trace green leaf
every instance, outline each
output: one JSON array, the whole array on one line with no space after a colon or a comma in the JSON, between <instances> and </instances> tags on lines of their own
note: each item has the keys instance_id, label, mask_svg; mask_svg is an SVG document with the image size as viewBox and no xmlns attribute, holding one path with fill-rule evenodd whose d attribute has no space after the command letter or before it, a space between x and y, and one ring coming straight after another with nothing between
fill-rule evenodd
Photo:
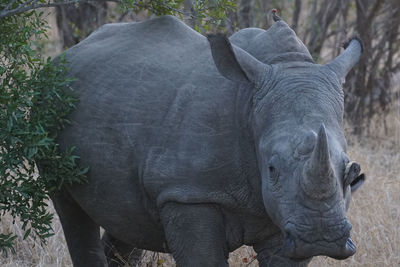
<instances>
[{"instance_id":1,"label":"green leaf","mask_svg":"<svg viewBox=\"0 0 400 267\"><path fill-rule=\"evenodd\" d=\"M24 240L28 237L31 232L31 228L30 228L26 230L24 236L23 235L23 240Z\"/></svg>"}]
</instances>

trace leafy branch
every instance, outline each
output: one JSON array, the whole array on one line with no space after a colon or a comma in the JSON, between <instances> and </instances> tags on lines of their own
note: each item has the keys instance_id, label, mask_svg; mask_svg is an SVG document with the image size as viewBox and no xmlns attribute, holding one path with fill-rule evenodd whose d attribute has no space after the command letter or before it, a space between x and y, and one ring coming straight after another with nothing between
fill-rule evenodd
<instances>
[{"instance_id":1,"label":"leafy branch","mask_svg":"<svg viewBox=\"0 0 400 267\"><path fill-rule=\"evenodd\" d=\"M53 216L47 209L47 203L51 194L65 184L82 183L86 181L85 174L89 169L77 167L77 158L73 153L73 147L64 152L60 152L56 140L57 134L69 121L65 118L73 108L77 100L74 96L70 85L73 80L67 77L67 70L64 57L60 57L56 65L50 59L44 60L37 51L38 45L34 40L46 34L47 24L41 19L41 13L32 12L20 17L14 16L4 17L0 19L0 132L0 212L3 216L6 212L21 222L24 233L24 239L31 235L38 237L44 242L46 238L52 235L51 223ZM14 233L0 233L0 249L5 253L9 250L13 251L13 242L16 237ZM36 163L42 163L40 175L38 175ZM12 1L4 7L16 5L18 1Z\"/></svg>"}]
</instances>

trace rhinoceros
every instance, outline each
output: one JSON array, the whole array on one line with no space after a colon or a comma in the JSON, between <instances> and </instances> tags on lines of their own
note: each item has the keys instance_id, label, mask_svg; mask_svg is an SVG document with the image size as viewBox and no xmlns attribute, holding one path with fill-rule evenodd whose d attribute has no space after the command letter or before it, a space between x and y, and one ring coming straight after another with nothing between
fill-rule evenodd
<instances>
[{"instance_id":1,"label":"rhinoceros","mask_svg":"<svg viewBox=\"0 0 400 267\"><path fill-rule=\"evenodd\" d=\"M338 259L344 259L355 254L356 248L350 236L351 225L346 217L350 194L361 185L365 178L356 162L352 162L346 154L346 142L342 128L344 102L342 84L347 73L358 60L362 52L362 43L356 38L351 39L342 54L325 65L316 64L305 46L284 20L278 20L267 30L255 28L242 29L229 38L220 34L202 36L171 15L139 23L110 24L103 26L77 45L66 51L70 76L77 78L73 86L80 101L68 119L72 122L58 137L61 149L74 145L81 165L90 167L87 184L67 186L51 197L60 218L74 266L112 266L132 248L171 253L179 266L227 266L228 253L243 245L253 246L260 266L306 266L313 256L324 255ZM105 229L104 237L100 236L100 227Z\"/></svg>"}]
</instances>

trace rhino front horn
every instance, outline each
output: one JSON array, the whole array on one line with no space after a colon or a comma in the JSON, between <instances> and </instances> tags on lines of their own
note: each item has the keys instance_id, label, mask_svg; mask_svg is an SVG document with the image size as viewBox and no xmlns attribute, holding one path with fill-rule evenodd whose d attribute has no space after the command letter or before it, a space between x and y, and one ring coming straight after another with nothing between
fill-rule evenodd
<instances>
[{"instance_id":1,"label":"rhino front horn","mask_svg":"<svg viewBox=\"0 0 400 267\"><path fill-rule=\"evenodd\" d=\"M329 197L335 193L337 188L337 185L330 159L329 151L329 147L327 137L324 124L323 123L320 127L317 138L317 142L314 148L310 158L306 163L304 169L302 183L301 183L304 191L308 196L317 199L324 199Z\"/></svg>"}]
</instances>

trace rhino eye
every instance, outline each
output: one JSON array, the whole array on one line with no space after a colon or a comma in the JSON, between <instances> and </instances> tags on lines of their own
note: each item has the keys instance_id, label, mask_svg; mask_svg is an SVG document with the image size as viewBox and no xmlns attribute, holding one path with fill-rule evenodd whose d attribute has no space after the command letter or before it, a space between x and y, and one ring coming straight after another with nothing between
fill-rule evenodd
<instances>
[{"instance_id":1,"label":"rhino eye","mask_svg":"<svg viewBox=\"0 0 400 267\"><path fill-rule=\"evenodd\" d=\"M269 167L268 166L269 172L271 176L275 176L276 172L276 168L273 166L271 164Z\"/></svg>"},{"instance_id":2,"label":"rhino eye","mask_svg":"<svg viewBox=\"0 0 400 267\"><path fill-rule=\"evenodd\" d=\"M275 154L276 155L273 155L268 163L268 167L269 173L271 176L278 176L278 170L280 159L279 161L279 156Z\"/></svg>"},{"instance_id":3,"label":"rhino eye","mask_svg":"<svg viewBox=\"0 0 400 267\"><path fill-rule=\"evenodd\" d=\"M279 183L279 178L278 180L279 175L278 171L274 166L270 165L268 167L269 172L270 182L274 187L278 185Z\"/></svg>"},{"instance_id":4,"label":"rhino eye","mask_svg":"<svg viewBox=\"0 0 400 267\"><path fill-rule=\"evenodd\" d=\"M279 175L279 172L277 167L279 166L279 157L277 155L273 155L268 164L268 171L269 169L270 178L274 181L276 181Z\"/></svg>"},{"instance_id":5,"label":"rhino eye","mask_svg":"<svg viewBox=\"0 0 400 267\"><path fill-rule=\"evenodd\" d=\"M279 172L277 168L275 166L271 165L269 165L268 168L270 176L270 178L274 181L276 181L279 176Z\"/></svg>"}]
</instances>

